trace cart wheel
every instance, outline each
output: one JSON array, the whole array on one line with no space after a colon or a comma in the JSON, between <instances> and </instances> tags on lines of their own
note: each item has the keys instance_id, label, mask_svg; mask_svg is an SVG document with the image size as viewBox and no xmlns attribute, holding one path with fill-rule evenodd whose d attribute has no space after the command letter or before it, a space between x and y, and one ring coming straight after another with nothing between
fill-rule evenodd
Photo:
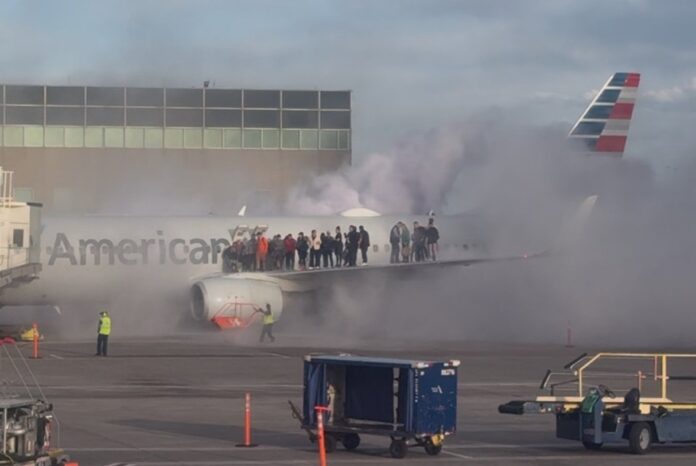
<instances>
[{"instance_id":1,"label":"cart wheel","mask_svg":"<svg viewBox=\"0 0 696 466\"><path fill-rule=\"evenodd\" d=\"M352 450L356 449L359 445L361 440L359 435L354 433L349 433L344 436L342 440L343 446L348 450Z\"/></svg>"},{"instance_id":2,"label":"cart wheel","mask_svg":"<svg viewBox=\"0 0 696 466\"><path fill-rule=\"evenodd\" d=\"M335 436L330 434L325 434L324 441L324 445L326 453L330 453L335 451L336 450L337 440Z\"/></svg>"},{"instance_id":3,"label":"cart wheel","mask_svg":"<svg viewBox=\"0 0 696 466\"><path fill-rule=\"evenodd\" d=\"M394 458L403 458L406 456L408 448L405 440L401 439L392 439L389 449L390 455Z\"/></svg>"},{"instance_id":4,"label":"cart wheel","mask_svg":"<svg viewBox=\"0 0 696 466\"><path fill-rule=\"evenodd\" d=\"M650 450L652 442L652 433L650 425L644 422L637 422L632 425L629 434L629 443L630 451L635 454L645 454Z\"/></svg>"},{"instance_id":5,"label":"cart wheel","mask_svg":"<svg viewBox=\"0 0 696 466\"><path fill-rule=\"evenodd\" d=\"M431 438L427 438L424 447L427 454L433 456L439 455L442 449L442 444L437 445L432 442Z\"/></svg>"},{"instance_id":6,"label":"cart wheel","mask_svg":"<svg viewBox=\"0 0 696 466\"><path fill-rule=\"evenodd\" d=\"M592 450L596 451L601 449L603 445L602 443L596 443L588 441L583 441L583 446L588 450Z\"/></svg>"}]
</instances>

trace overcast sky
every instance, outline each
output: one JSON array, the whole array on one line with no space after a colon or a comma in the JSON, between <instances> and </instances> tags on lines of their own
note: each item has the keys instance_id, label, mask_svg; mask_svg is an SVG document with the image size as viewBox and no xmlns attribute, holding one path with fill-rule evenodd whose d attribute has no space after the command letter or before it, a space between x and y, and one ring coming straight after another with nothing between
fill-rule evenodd
<instances>
[{"instance_id":1,"label":"overcast sky","mask_svg":"<svg viewBox=\"0 0 696 466\"><path fill-rule=\"evenodd\" d=\"M673 170L694 154L696 143L696 31L696 2L688 0L592 0L330 1L201 1L40 1L4 0L0 7L0 81L8 83L180 86L198 86L208 78L218 87L340 89L353 90L354 159L359 159L369 152L384 150L409 133L458 122L471 114L495 108L536 124L572 123L583 110L589 97L614 71L638 71L642 73L641 94L626 156L647 159L663 174Z\"/></svg>"}]
</instances>

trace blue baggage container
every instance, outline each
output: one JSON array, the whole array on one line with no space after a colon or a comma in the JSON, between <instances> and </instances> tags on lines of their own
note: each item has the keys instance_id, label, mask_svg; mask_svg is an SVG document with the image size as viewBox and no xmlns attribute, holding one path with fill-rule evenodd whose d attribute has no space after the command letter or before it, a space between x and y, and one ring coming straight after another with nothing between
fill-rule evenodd
<instances>
[{"instance_id":1,"label":"blue baggage container","mask_svg":"<svg viewBox=\"0 0 696 466\"><path fill-rule=\"evenodd\" d=\"M398 459L405 456L409 446L423 446L428 454L435 455L440 453L444 438L456 432L457 382L457 369L460 361L433 362L343 355L335 355L305 356L303 408L301 415L302 426L310 435L311 440L315 440L317 419L315 407L320 406L328 408L325 414L326 449L331 452L339 440L350 451L360 444L360 434L382 435L391 437L390 454Z\"/></svg>"}]
</instances>

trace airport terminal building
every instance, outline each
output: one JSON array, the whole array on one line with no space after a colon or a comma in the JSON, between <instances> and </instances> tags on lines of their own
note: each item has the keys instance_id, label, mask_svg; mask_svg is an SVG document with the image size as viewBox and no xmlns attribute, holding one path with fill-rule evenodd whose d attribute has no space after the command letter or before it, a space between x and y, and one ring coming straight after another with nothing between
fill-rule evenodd
<instances>
[{"instance_id":1,"label":"airport terminal building","mask_svg":"<svg viewBox=\"0 0 696 466\"><path fill-rule=\"evenodd\" d=\"M0 106L0 167L14 171L18 197L44 202L46 213L147 213L166 207L166 213L233 213L245 204L280 204L291 187L319 174L351 163L351 91L259 90L254 89L112 87L17 85L1 85Z\"/></svg>"}]
</instances>

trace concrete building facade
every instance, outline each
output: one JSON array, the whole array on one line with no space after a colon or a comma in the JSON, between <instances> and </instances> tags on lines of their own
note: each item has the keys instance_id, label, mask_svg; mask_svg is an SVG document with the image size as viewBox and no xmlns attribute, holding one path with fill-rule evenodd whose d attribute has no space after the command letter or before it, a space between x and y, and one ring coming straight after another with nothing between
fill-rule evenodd
<instances>
[{"instance_id":1,"label":"concrete building facade","mask_svg":"<svg viewBox=\"0 0 696 466\"><path fill-rule=\"evenodd\" d=\"M238 89L1 85L0 105L0 165L9 170L14 170L18 196L44 203L46 213L94 214L103 213L190 213L203 211L228 215L244 204L282 204L289 189L298 183L351 162L351 91L258 90Z\"/></svg>"}]
</instances>

